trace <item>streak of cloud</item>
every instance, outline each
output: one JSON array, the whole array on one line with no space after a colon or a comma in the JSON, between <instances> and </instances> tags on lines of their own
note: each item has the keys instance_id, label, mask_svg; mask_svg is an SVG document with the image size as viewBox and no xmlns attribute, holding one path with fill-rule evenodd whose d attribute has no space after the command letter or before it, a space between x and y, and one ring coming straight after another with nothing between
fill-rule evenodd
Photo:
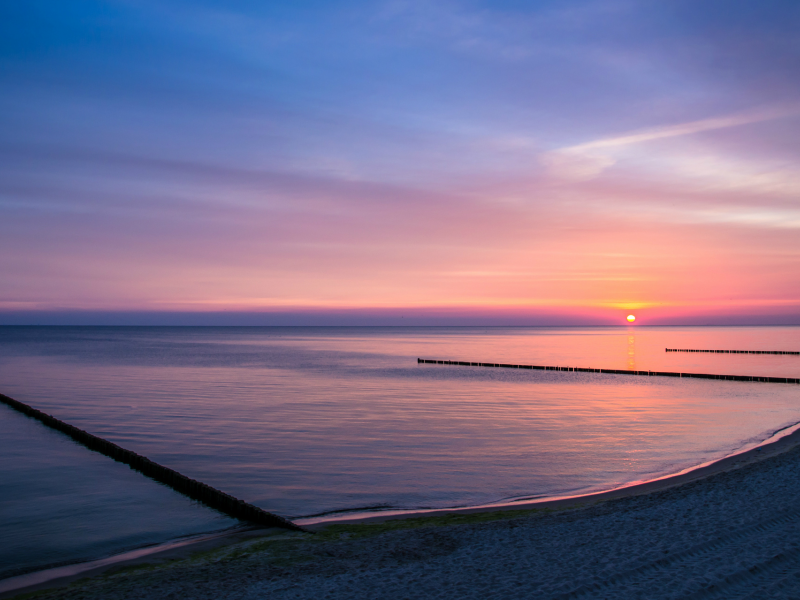
<instances>
[{"instance_id":1,"label":"streak of cloud","mask_svg":"<svg viewBox=\"0 0 800 600\"><path fill-rule=\"evenodd\" d=\"M757 110L744 113L704 119L672 125L656 127L595 140L562 148L543 154L541 159L553 176L569 179L587 179L597 176L607 168L617 163L613 150L659 140L693 135L699 133L769 121L800 114L800 107L795 106Z\"/></svg>"}]
</instances>

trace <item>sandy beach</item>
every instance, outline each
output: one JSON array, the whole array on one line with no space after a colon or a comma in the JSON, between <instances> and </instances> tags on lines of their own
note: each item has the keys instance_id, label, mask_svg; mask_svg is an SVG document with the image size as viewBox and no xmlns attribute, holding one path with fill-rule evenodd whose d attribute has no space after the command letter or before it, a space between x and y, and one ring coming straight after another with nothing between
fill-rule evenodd
<instances>
[{"instance_id":1,"label":"sandy beach","mask_svg":"<svg viewBox=\"0 0 800 600\"><path fill-rule=\"evenodd\" d=\"M492 511L469 511L335 524L318 524L314 534L269 530L248 532L119 564L55 583L61 587L34 591L35 597L57 599L190 598L200 599L321 598L797 598L800 594L800 441L797 432L771 444L685 474L600 495ZM2 595L10 598L31 588Z\"/></svg>"}]
</instances>

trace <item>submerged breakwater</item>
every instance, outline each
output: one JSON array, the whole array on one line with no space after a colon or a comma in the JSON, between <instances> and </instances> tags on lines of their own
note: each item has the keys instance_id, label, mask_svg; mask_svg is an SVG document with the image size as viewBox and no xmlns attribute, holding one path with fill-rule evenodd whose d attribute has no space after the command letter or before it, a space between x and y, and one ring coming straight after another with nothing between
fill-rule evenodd
<instances>
[{"instance_id":1,"label":"submerged breakwater","mask_svg":"<svg viewBox=\"0 0 800 600\"><path fill-rule=\"evenodd\" d=\"M168 486L174 490L213 509L237 519L247 521L257 525L303 531L303 528L284 518L257 507L154 462L149 459L62 421L52 416L0 393L0 401L18 411L41 422L51 428L61 432L86 447L127 465L146 476Z\"/></svg>"},{"instance_id":2,"label":"submerged breakwater","mask_svg":"<svg viewBox=\"0 0 800 600\"><path fill-rule=\"evenodd\" d=\"M490 363L459 361L428 359L417 358L418 364L431 364L486 367L520 369L555 371L584 372L610 374L691 378L757 382L779 383L800 384L800 378L774 377L765 377L742 375L728 375L656 371L611 369L570 367L509 364L505 363Z\"/></svg>"}]
</instances>

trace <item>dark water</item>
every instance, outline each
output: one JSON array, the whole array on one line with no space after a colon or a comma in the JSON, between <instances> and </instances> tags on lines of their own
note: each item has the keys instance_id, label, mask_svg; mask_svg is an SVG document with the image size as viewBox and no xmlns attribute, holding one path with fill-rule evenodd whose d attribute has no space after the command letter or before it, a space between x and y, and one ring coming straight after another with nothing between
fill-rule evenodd
<instances>
[{"instance_id":1,"label":"dark water","mask_svg":"<svg viewBox=\"0 0 800 600\"><path fill-rule=\"evenodd\" d=\"M0 392L266 509L291 518L366 507L409 508L474 505L522 497L588 492L675 472L762 441L777 430L800 422L800 386L790 385L417 365L416 357L571 366L800 377L799 356L665 354L664 347L799 350L800 327L531 329L521 328L0 328ZM2 407L0 421L0 536L12 543L0 545L0 577L15 570L103 555L133 546L230 526L233 522L191 502L119 464L84 449L35 422Z\"/></svg>"},{"instance_id":2,"label":"dark water","mask_svg":"<svg viewBox=\"0 0 800 600\"><path fill-rule=\"evenodd\" d=\"M93 559L112 551L118 552L181 536L235 526L237 522L208 509L99 454L88 451L61 434L0 404L0 448L2 452L0 473L0 579L33 567Z\"/></svg>"}]
</instances>

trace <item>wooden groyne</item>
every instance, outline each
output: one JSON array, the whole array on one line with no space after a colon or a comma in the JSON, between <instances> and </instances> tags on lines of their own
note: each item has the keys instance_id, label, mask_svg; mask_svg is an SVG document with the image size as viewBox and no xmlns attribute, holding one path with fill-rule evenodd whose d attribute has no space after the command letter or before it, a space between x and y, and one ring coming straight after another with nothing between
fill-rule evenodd
<instances>
[{"instance_id":1,"label":"wooden groyne","mask_svg":"<svg viewBox=\"0 0 800 600\"><path fill-rule=\"evenodd\" d=\"M709 379L740 381L800 384L800 378L772 377L765 377L742 375L728 375L650 371L609 369L529 365L524 365L500 363L488 363L444 360L434 360L418 358L418 363L431 364L487 367L555 371L585 372L596 373L647 376L654 376Z\"/></svg>"},{"instance_id":2,"label":"wooden groyne","mask_svg":"<svg viewBox=\"0 0 800 600\"><path fill-rule=\"evenodd\" d=\"M677 349L665 348L666 352L704 353L742 354L759 354L782 355L800 355L800 351L765 351L743 350L720 350L698 349Z\"/></svg>"},{"instance_id":3,"label":"wooden groyne","mask_svg":"<svg viewBox=\"0 0 800 600\"><path fill-rule=\"evenodd\" d=\"M173 470L158 464L140 455L64 422L52 416L4 395L0 394L0 401L20 412L41 422L51 428L60 431L91 450L98 452L124 464L148 477L166 485L176 491L213 509L237 519L268 527L278 527L300 531L306 530L284 518L268 512Z\"/></svg>"}]
</instances>

